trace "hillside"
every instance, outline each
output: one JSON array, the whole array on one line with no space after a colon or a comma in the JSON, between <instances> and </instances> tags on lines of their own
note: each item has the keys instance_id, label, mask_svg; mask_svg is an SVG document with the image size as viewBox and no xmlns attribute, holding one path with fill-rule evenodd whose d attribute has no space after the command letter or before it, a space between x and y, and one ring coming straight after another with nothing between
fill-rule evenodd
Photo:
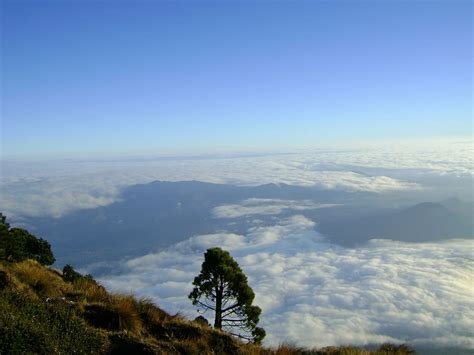
<instances>
[{"instance_id":1,"label":"hillside","mask_svg":"<svg viewBox=\"0 0 474 355\"><path fill-rule=\"evenodd\" d=\"M200 322L186 320L182 316L169 314L146 299L137 299L129 295L111 294L89 276L66 273L44 266L33 260L26 260L16 263L0 262L0 334L0 354L20 354L27 353L50 354L70 353L109 354L359 354L405 354L409 353L405 346L384 345L377 351L370 351L348 347L307 350L284 345L275 350L252 344L244 344L226 333L215 330Z\"/></svg>"}]
</instances>

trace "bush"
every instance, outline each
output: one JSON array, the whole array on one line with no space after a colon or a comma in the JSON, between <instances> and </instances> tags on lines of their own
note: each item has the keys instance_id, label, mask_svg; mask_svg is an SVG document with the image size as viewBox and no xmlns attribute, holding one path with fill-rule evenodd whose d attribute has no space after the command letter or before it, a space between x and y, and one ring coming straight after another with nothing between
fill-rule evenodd
<instances>
[{"instance_id":1,"label":"bush","mask_svg":"<svg viewBox=\"0 0 474 355\"><path fill-rule=\"evenodd\" d=\"M83 277L83 275L75 271L71 265L70 264L66 264L63 268L62 272L62 276L65 281L68 282L72 282L79 279Z\"/></svg>"},{"instance_id":2,"label":"bush","mask_svg":"<svg viewBox=\"0 0 474 355\"><path fill-rule=\"evenodd\" d=\"M44 265L50 265L54 263L55 259L49 243L45 239L38 238L31 234L27 230L20 228L10 228L10 225L6 221L6 217L0 213L0 260L5 260L11 262L19 262L28 259L33 259Z\"/></svg>"}]
</instances>

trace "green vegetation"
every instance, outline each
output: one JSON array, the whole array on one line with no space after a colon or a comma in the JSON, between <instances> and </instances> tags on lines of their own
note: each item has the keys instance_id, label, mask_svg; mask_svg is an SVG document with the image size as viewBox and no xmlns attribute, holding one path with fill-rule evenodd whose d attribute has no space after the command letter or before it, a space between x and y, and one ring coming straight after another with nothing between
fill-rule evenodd
<instances>
[{"instance_id":1,"label":"green vegetation","mask_svg":"<svg viewBox=\"0 0 474 355\"><path fill-rule=\"evenodd\" d=\"M74 269L70 264L66 264L63 268L62 272L62 276L64 280L69 282L73 282L83 277L83 275L82 275L74 270Z\"/></svg>"},{"instance_id":2,"label":"green vegetation","mask_svg":"<svg viewBox=\"0 0 474 355\"><path fill-rule=\"evenodd\" d=\"M20 228L10 228L9 224L6 221L6 217L0 213L0 260L16 262L28 259L34 259L44 265L49 265L54 264L55 260L50 245L45 239L37 238L24 229Z\"/></svg>"},{"instance_id":3,"label":"green vegetation","mask_svg":"<svg viewBox=\"0 0 474 355\"><path fill-rule=\"evenodd\" d=\"M265 330L257 326L261 312L260 308L252 305L255 295L253 291L248 284L247 278L240 268L238 264L227 251L225 251L220 248L211 248L206 251L200 274L194 280L193 285L195 286L189 297L193 303L205 312L211 310L214 314L214 327L217 329L224 329L231 334L243 339L250 340L256 343L260 343L265 336Z\"/></svg>"},{"instance_id":4,"label":"green vegetation","mask_svg":"<svg viewBox=\"0 0 474 355\"><path fill-rule=\"evenodd\" d=\"M80 275L72 281L66 281L60 272L46 267L34 260L25 260L18 263L0 262L0 307L2 311L0 315L0 354L12 354L35 353L44 354L77 353L91 353L178 354L185 353L194 354L203 353L200 349L206 349L204 353L236 353L244 345L230 335L193 321L189 321L178 315L173 316L162 310L147 299L137 299L129 295L110 294L92 278Z\"/></svg>"},{"instance_id":5,"label":"green vegetation","mask_svg":"<svg viewBox=\"0 0 474 355\"><path fill-rule=\"evenodd\" d=\"M130 295L110 294L89 275L82 276L69 265L65 266L62 272L45 266L45 260L23 243L22 233L10 233L11 229L2 217L1 227L2 247L6 246L5 239L11 244L10 236L18 236L21 245L18 259L9 252L0 261L0 354L236 354L260 355L327 354L401 354L409 354L410 350L403 345L384 344L379 350L371 351L350 347L344 347L308 350L285 345L272 350L253 343L244 343L228 333L211 327L202 316L190 322L179 315L171 315L161 309L148 299L138 299ZM253 295L245 277L228 253L215 248L207 257L209 263L203 266L202 277L194 281L199 293L205 295L207 275L217 267L229 292L233 292L235 302L243 309L241 314L250 318L253 326L258 322L258 316L247 312L253 300ZM243 293L237 292L236 285L244 288ZM2 251L15 249L9 244ZM33 256L27 259L23 256L29 253ZM231 272L237 273L236 277L230 277Z\"/></svg>"}]
</instances>

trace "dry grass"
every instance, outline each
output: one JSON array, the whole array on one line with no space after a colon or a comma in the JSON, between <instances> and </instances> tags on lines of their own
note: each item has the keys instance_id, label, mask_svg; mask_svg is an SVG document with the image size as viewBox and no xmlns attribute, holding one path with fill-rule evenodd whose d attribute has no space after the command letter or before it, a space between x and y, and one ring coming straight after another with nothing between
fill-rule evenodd
<instances>
[{"instance_id":1,"label":"dry grass","mask_svg":"<svg viewBox=\"0 0 474 355\"><path fill-rule=\"evenodd\" d=\"M372 354L374 353L367 350L348 346L342 346L340 347L328 347L317 350L317 354L339 355L367 355Z\"/></svg>"},{"instance_id":2,"label":"dry grass","mask_svg":"<svg viewBox=\"0 0 474 355\"><path fill-rule=\"evenodd\" d=\"M79 278L72 283L74 289L74 293L76 293L84 297L87 302L100 302L107 303L111 301L111 297L103 286L102 286L95 281L87 278Z\"/></svg>"},{"instance_id":3,"label":"dry grass","mask_svg":"<svg viewBox=\"0 0 474 355\"><path fill-rule=\"evenodd\" d=\"M410 347L405 344L399 344L399 345L388 343L384 343L386 344L382 344L376 352L377 355L384 355L391 354L400 355L413 354L414 352Z\"/></svg>"},{"instance_id":4,"label":"dry grass","mask_svg":"<svg viewBox=\"0 0 474 355\"><path fill-rule=\"evenodd\" d=\"M209 354L213 351L209 349L209 345L206 340L201 338L202 339L186 339L172 342L172 345L175 350L176 351L181 354L195 355L204 354Z\"/></svg>"},{"instance_id":5,"label":"dry grass","mask_svg":"<svg viewBox=\"0 0 474 355\"><path fill-rule=\"evenodd\" d=\"M261 347L261 346L249 343L250 344L244 344L240 347L239 352L240 354L245 355L267 355L274 354L275 352L269 349Z\"/></svg>"},{"instance_id":6,"label":"dry grass","mask_svg":"<svg viewBox=\"0 0 474 355\"><path fill-rule=\"evenodd\" d=\"M301 354L304 350L305 349L301 348L287 344L280 344L276 350L275 350L274 354L279 355L286 355Z\"/></svg>"},{"instance_id":7,"label":"dry grass","mask_svg":"<svg viewBox=\"0 0 474 355\"><path fill-rule=\"evenodd\" d=\"M112 295L110 302L91 302L82 304L83 312L83 316L88 322L92 326L105 329L111 331L123 331L128 334L132 334L136 336L141 336L144 326L137 308L136 306L136 302L132 296L118 295Z\"/></svg>"},{"instance_id":8,"label":"dry grass","mask_svg":"<svg viewBox=\"0 0 474 355\"><path fill-rule=\"evenodd\" d=\"M36 261L32 260L26 260L19 263L13 264L10 269L13 276L24 285L28 285L39 297L62 297L64 294L73 290L73 286L67 283L56 273L43 266Z\"/></svg>"},{"instance_id":9,"label":"dry grass","mask_svg":"<svg viewBox=\"0 0 474 355\"><path fill-rule=\"evenodd\" d=\"M142 298L135 301L137 310L142 320L146 324L159 324L163 322L172 318L169 314L157 307L150 299L146 298Z\"/></svg>"},{"instance_id":10,"label":"dry grass","mask_svg":"<svg viewBox=\"0 0 474 355\"><path fill-rule=\"evenodd\" d=\"M246 344L241 346L240 353L247 355L289 355L312 354L316 354L317 352L306 349L285 343L284 343L275 348L266 348L258 345L250 344Z\"/></svg>"},{"instance_id":11,"label":"dry grass","mask_svg":"<svg viewBox=\"0 0 474 355\"><path fill-rule=\"evenodd\" d=\"M121 330L125 330L131 332L135 334L139 334L142 332L143 326L139 311L137 308L137 304L133 296L121 295L114 295L112 298L112 304L113 308L117 313L119 317L119 325Z\"/></svg>"},{"instance_id":12,"label":"dry grass","mask_svg":"<svg viewBox=\"0 0 474 355\"><path fill-rule=\"evenodd\" d=\"M176 313L176 314L172 316L173 320L186 322L190 321L180 312Z\"/></svg>"},{"instance_id":13,"label":"dry grass","mask_svg":"<svg viewBox=\"0 0 474 355\"><path fill-rule=\"evenodd\" d=\"M407 346L403 345L383 344L379 349L370 351L365 349L349 346L328 347L317 349L307 349L287 344L282 344L277 347L279 348L266 348L251 344L245 344L240 347L239 353L246 355L326 355L402 355L413 354Z\"/></svg>"}]
</instances>

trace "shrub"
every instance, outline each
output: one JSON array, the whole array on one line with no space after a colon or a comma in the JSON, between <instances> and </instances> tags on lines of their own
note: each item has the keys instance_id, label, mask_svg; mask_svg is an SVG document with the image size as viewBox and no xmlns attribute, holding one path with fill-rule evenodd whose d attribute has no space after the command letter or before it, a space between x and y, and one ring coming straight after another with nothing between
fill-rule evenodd
<instances>
[{"instance_id":1,"label":"shrub","mask_svg":"<svg viewBox=\"0 0 474 355\"><path fill-rule=\"evenodd\" d=\"M55 259L49 243L45 239L38 238L31 234L27 230L20 228L10 228L10 225L6 221L6 217L0 213L0 260L5 260L11 262L17 262L28 259L33 259L44 265L50 265L54 263Z\"/></svg>"},{"instance_id":2,"label":"shrub","mask_svg":"<svg viewBox=\"0 0 474 355\"><path fill-rule=\"evenodd\" d=\"M72 282L79 279L83 277L83 275L75 271L73 267L69 264L66 264L63 268L62 272L62 276L65 281L68 282Z\"/></svg>"}]
</instances>

